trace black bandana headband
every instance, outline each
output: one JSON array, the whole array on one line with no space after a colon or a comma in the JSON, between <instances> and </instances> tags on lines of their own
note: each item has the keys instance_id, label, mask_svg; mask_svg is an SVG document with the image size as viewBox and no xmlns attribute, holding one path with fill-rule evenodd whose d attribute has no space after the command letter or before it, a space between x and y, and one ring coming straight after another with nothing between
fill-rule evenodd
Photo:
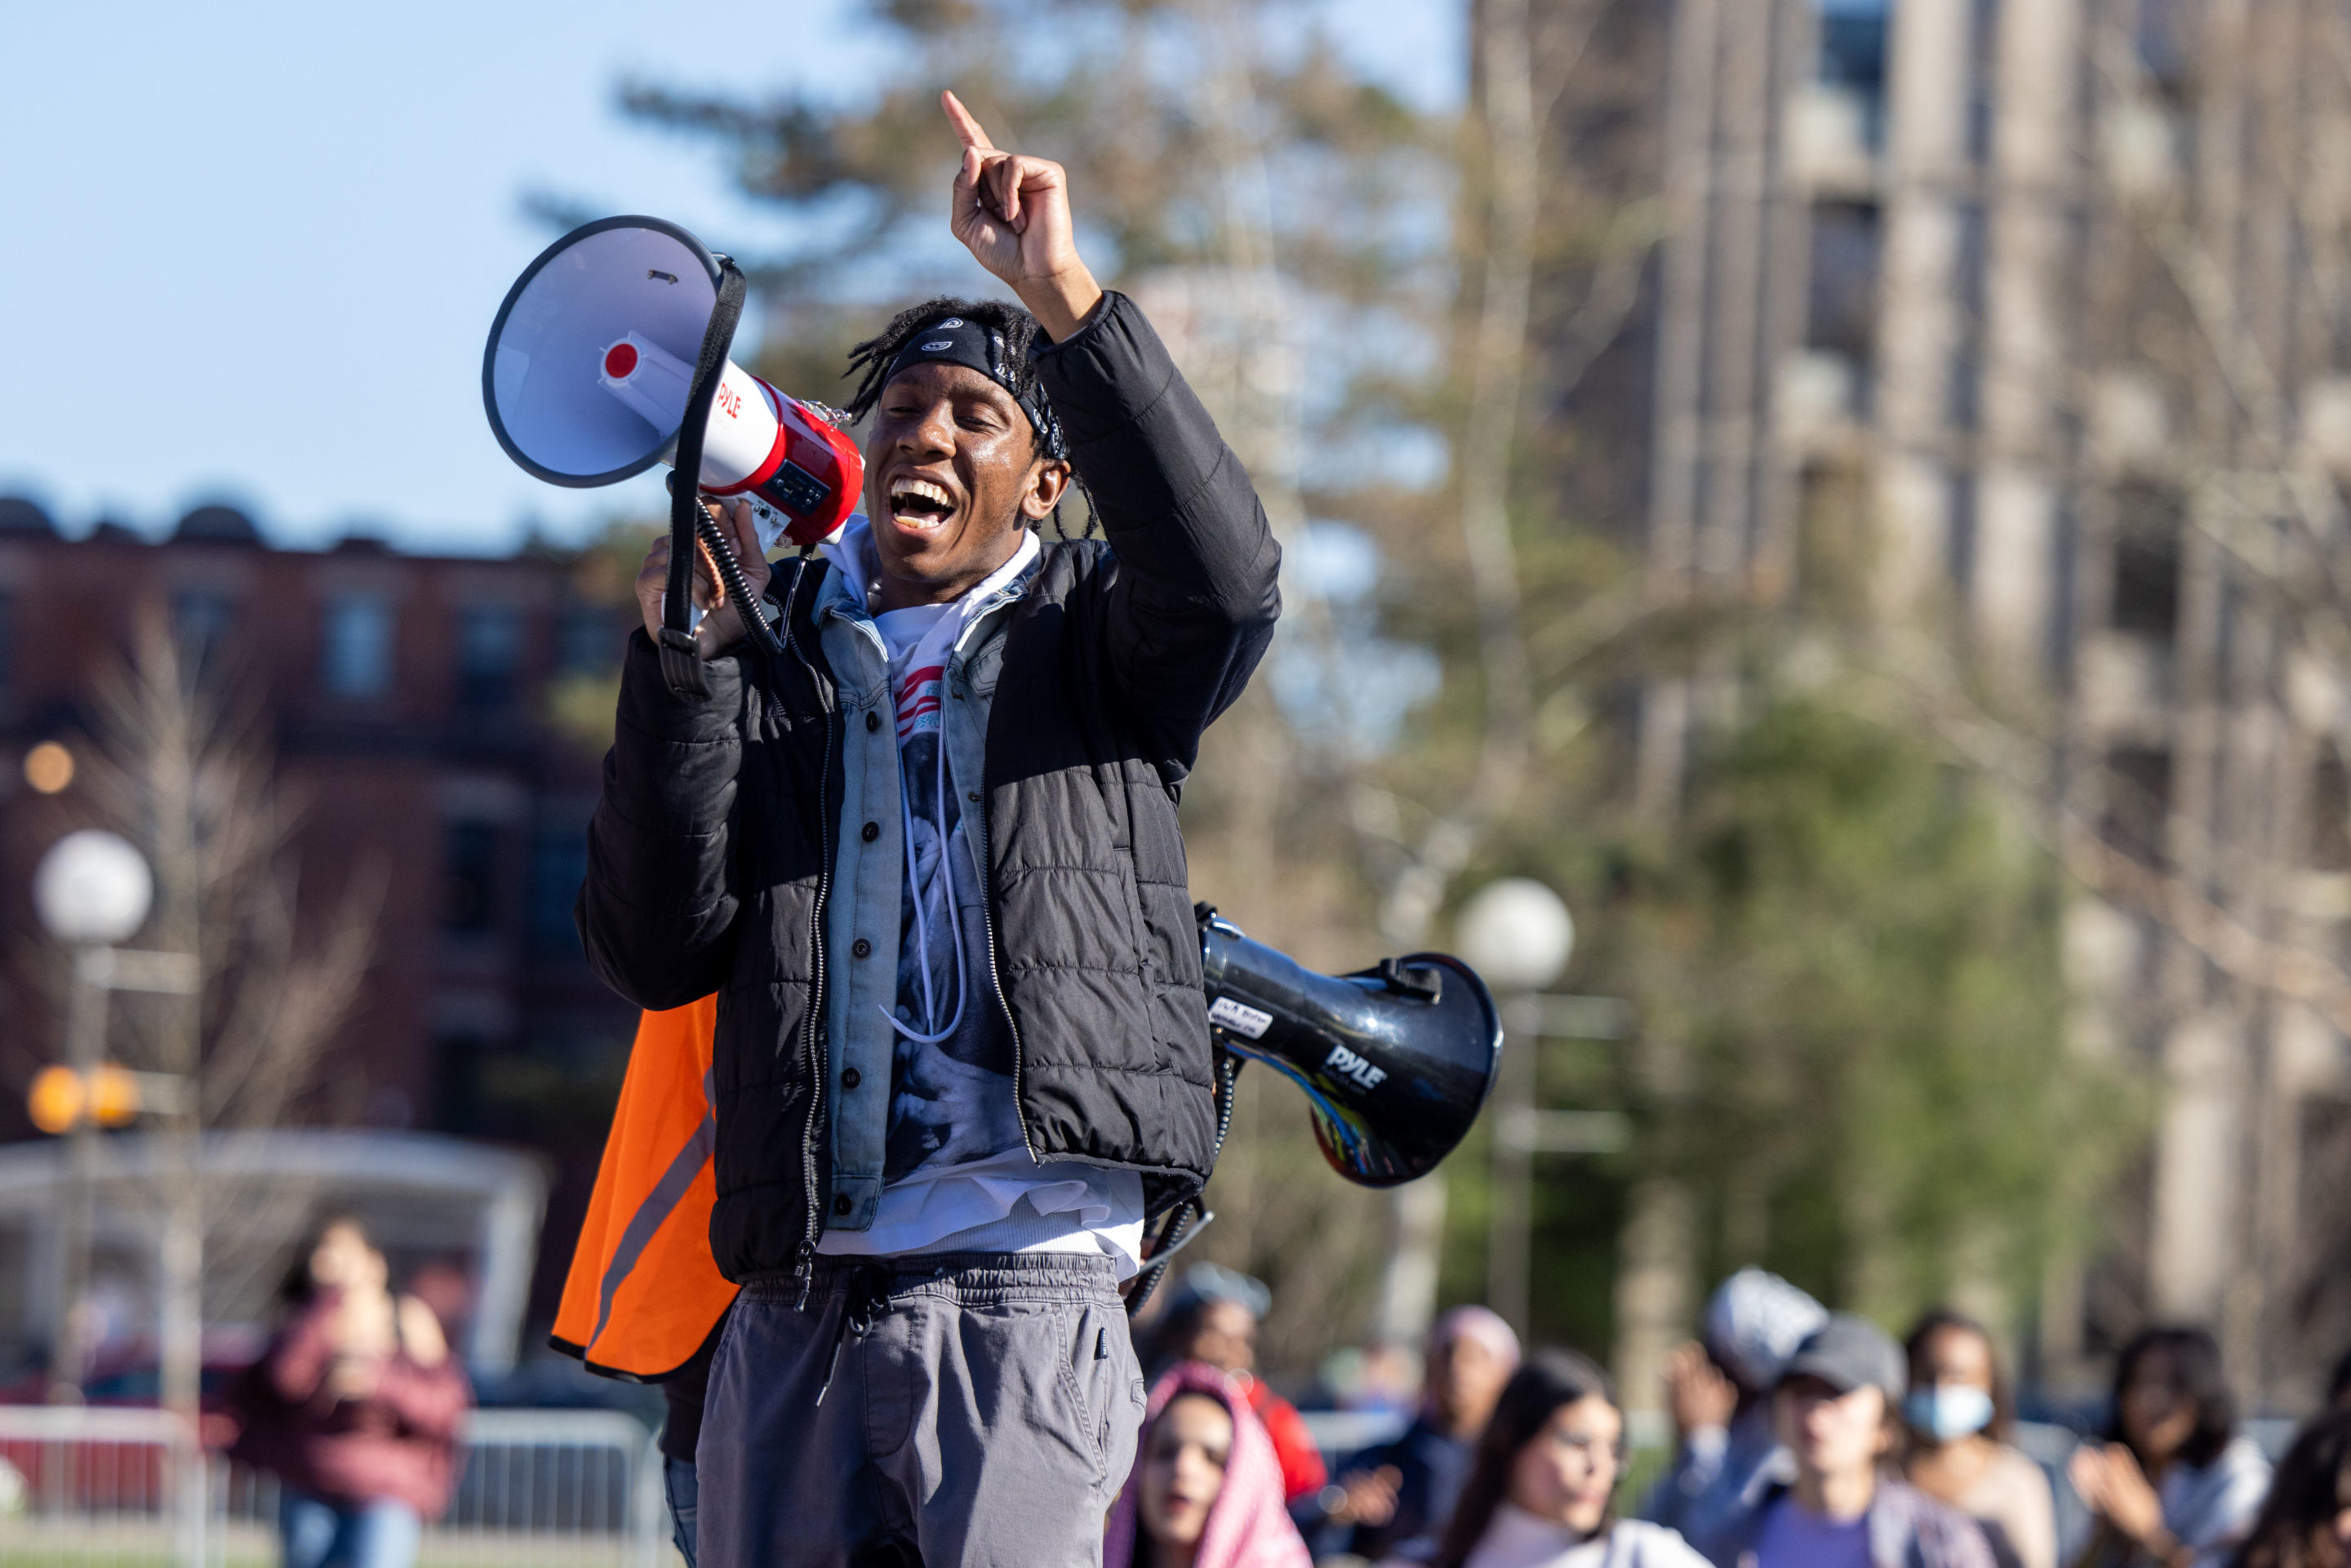
<instances>
[{"instance_id":1,"label":"black bandana headband","mask_svg":"<svg viewBox=\"0 0 2351 1568\"><path fill-rule=\"evenodd\" d=\"M1064 434L1043 391L1032 379L1025 392L1015 386L1004 338L999 331L959 316L948 316L924 325L893 360L883 381L885 385L910 366L930 361L964 366L988 377L1011 395L1028 415L1038 436L1040 448L1050 458L1064 459L1067 455Z\"/></svg>"}]
</instances>

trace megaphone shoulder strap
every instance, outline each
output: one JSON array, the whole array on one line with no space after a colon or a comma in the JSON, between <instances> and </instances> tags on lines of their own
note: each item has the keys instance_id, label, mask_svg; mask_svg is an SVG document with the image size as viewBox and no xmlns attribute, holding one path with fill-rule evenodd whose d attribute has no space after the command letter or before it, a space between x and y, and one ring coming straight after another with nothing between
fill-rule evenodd
<instances>
[{"instance_id":1,"label":"megaphone shoulder strap","mask_svg":"<svg viewBox=\"0 0 2351 1568\"><path fill-rule=\"evenodd\" d=\"M722 256L716 302L709 318L690 385L674 467L680 480L671 486L670 552L659 653L665 682L680 698L706 698L711 689L691 628L691 581L697 528L704 515L697 484L708 417L747 297L747 280L730 257ZM758 621L755 609L745 600L746 622ZM756 624L750 630L756 639L766 628Z\"/></svg>"}]
</instances>

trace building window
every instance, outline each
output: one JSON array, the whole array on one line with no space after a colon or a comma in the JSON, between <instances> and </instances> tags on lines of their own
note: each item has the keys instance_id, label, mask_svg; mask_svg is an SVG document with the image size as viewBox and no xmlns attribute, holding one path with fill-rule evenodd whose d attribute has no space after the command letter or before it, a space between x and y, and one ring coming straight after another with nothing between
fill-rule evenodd
<instances>
[{"instance_id":1,"label":"building window","mask_svg":"<svg viewBox=\"0 0 2351 1568\"><path fill-rule=\"evenodd\" d=\"M2179 611L2180 539L2185 507L2179 493L2168 487L2140 483L2122 486L2116 497L2117 529L2115 546L2111 624L2117 631L2169 641L2176 632Z\"/></svg>"},{"instance_id":2,"label":"building window","mask_svg":"<svg viewBox=\"0 0 2351 1568\"><path fill-rule=\"evenodd\" d=\"M228 635L235 606L228 595L216 591L187 590L173 593L171 602L172 626L181 661L189 674L203 674L213 667Z\"/></svg>"},{"instance_id":3,"label":"building window","mask_svg":"<svg viewBox=\"0 0 2351 1568\"><path fill-rule=\"evenodd\" d=\"M444 930L476 932L491 929L496 923L496 859L498 833L495 824L480 821L450 822L444 827L444 873L440 922Z\"/></svg>"},{"instance_id":4,"label":"building window","mask_svg":"<svg viewBox=\"0 0 2351 1568\"><path fill-rule=\"evenodd\" d=\"M2126 747L2111 750L2106 758L2105 809L2102 830L2106 842L2142 863L2159 866L2166 862L2171 779L2170 753L2159 748Z\"/></svg>"},{"instance_id":5,"label":"building window","mask_svg":"<svg viewBox=\"0 0 2351 1568\"><path fill-rule=\"evenodd\" d=\"M583 827L542 827L533 834L530 867L530 930L533 950L547 955L577 954L580 946L573 917L574 903L585 879L587 849Z\"/></svg>"},{"instance_id":6,"label":"building window","mask_svg":"<svg viewBox=\"0 0 2351 1568\"><path fill-rule=\"evenodd\" d=\"M2314 768L2311 797L2309 861L2313 869L2327 872L2351 871L2351 771L2339 750L2332 744L2324 745Z\"/></svg>"},{"instance_id":7,"label":"building window","mask_svg":"<svg viewBox=\"0 0 2351 1568\"><path fill-rule=\"evenodd\" d=\"M518 613L506 607L476 606L461 611L458 631L458 701L465 706L479 708L505 707L514 700L521 628Z\"/></svg>"},{"instance_id":8,"label":"building window","mask_svg":"<svg viewBox=\"0 0 2351 1568\"><path fill-rule=\"evenodd\" d=\"M620 663L621 642L609 612L580 605L564 612L559 632L558 665L565 674L601 674L611 670Z\"/></svg>"},{"instance_id":9,"label":"building window","mask_svg":"<svg viewBox=\"0 0 2351 1568\"><path fill-rule=\"evenodd\" d=\"M390 689L392 666L393 614L389 601L380 594L353 594L331 600L325 613L322 675L327 691L339 697L363 698L381 695Z\"/></svg>"}]
</instances>

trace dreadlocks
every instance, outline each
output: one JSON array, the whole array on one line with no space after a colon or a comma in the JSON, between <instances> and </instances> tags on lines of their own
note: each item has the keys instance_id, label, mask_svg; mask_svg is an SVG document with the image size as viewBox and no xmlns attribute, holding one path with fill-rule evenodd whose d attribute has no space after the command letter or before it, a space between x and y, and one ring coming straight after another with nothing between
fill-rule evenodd
<instances>
[{"instance_id":1,"label":"dreadlocks","mask_svg":"<svg viewBox=\"0 0 2351 1568\"><path fill-rule=\"evenodd\" d=\"M1038 322L1025 308L1010 302L938 296L898 312L877 335L852 347L843 376L859 378L843 411L851 420L863 420L876 405L898 355L928 327L955 316L999 336L1003 346L1003 375L1016 401L1043 402L1030 353L1040 331ZM1032 419L1032 444L1040 452L1049 448L1048 435ZM1058 502L1051 516L1056 532L1068 538ZM1092 537L1096 530L1091 495L1087 493L1089 516L1084 537Z\"/></svg>"}]
</instances>

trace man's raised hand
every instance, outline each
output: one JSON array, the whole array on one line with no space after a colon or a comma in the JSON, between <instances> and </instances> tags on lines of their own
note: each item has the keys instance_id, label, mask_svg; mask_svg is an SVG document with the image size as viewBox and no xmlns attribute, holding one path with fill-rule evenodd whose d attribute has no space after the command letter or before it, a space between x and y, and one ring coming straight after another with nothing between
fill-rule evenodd
<instances>
[{"instance_id":1,"label":"man's raised hand","mask_svg":"<svg viewBox=\"0 0 2351 1568\"><path fill-rule=\"evenodd\" d=\"M962 164L953 187L950 218L952 231L984 267L1010 287L1051 338L1061 341L1074 333L1102 298L1102 291L1076 251L1065 169L1051 161L1000 152L951 90L942 93L942 105L963 146Z\"/></svg>"}]
</instances>

